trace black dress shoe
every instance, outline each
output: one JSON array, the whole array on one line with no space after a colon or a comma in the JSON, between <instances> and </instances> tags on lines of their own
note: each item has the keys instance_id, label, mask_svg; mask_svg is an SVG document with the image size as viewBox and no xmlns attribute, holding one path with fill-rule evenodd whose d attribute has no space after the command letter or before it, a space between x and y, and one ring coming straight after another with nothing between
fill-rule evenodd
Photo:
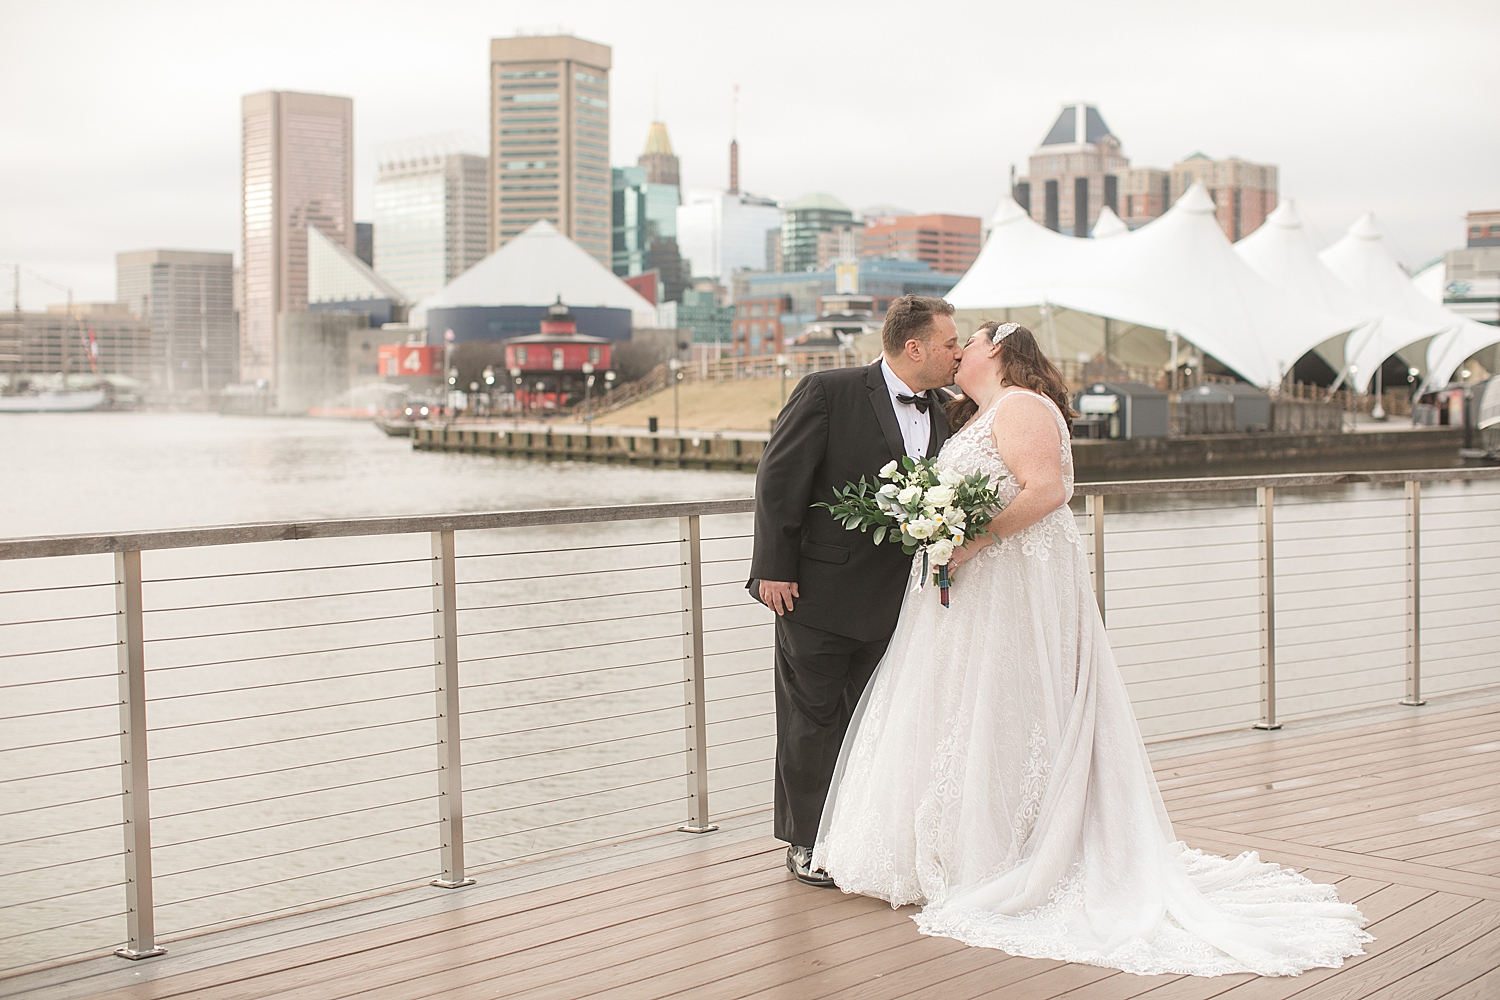
<instances>
[{"instance_id":1,"label":"black dress shoe","mask_svg":"<svg viewBox=\"0 0 1500 1000\"><path fill-rule=\"evenodd\" d=\"M808 847L792 846L788 848L786 866L800 882L817 887L836 888L834 880L823 870L811 868L813 849Z\"/></svg>"}]
</instances>

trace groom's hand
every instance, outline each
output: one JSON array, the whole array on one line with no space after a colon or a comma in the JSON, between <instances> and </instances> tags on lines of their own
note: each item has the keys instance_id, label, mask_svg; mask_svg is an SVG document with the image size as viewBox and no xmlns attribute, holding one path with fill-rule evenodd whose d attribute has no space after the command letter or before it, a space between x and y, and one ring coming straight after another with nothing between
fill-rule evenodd
<instances>
[{"instance_id":1,"label":"groom's hand","mask_svg":"<svg viewBox=\"0 0 1500 1000\"><path fill-rule=\"evenodd\" d=\"M779 616L794 610L793 598L800 598L797 582L786 582L763 580L759 581L759 599Z\"/></svg>"}]
</instances>

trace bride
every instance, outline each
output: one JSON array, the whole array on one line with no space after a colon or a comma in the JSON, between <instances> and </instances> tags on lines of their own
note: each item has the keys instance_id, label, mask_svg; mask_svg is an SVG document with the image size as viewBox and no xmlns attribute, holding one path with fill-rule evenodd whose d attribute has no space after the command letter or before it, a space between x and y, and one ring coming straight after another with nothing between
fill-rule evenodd
<instances>
[{"instance_id":1,"label":"bride","mask_svg":"<svg viewBox=\"0 0 1500 1000\"><path fill-rule=\"evenodd\" d=\"M949 422L972 418L941 450L944 466L990 474L1006 504L985 533L954 554L958 572L950 610L940 607L935 587L909 591L892 641L851 720L824 810L813 859L844 890L925 908L914 917L921 931L1023 956L1094 964L1136 973L1295 975L1311 967L1336 967L1371 939L1355 906L1338 902L1336 891L1247 853L1231 860L1189 849L1175 838L1095 602L1080 538L1068 507L1073 479L1065 382L1024 326L990 323L976 331L964 350L956 381L965 394Z\"/></svg>"}]
</instances>

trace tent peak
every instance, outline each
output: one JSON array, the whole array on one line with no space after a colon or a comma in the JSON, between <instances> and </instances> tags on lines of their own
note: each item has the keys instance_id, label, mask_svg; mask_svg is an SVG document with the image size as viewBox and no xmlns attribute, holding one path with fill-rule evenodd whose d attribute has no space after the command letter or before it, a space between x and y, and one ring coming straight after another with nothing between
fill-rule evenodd
<instances>
[{"instance_id":1,"label":"tent peak","mask_svg":"<svg viewBox=\"0 0 1500 1000\"><path fill-rule=\"evenodd\" d=\"M1216 207L1203 181L1197 180L1189 188L1173 207L1188 213L1197 215L1214 214Z\"/></svg>"},{"instance_id":2,"label":"tent peak","mask_svg":"<svg viewBox=\"0 0 1500 1000\"><path fill-rule=\"evenodd\" d=\"M1129 228L1107 204L1101 210L1091 234L1094 239L1101 239L1115 237L1129 233Z\"/></svg>"},{"instance_id":3,"label":"tent peak","mask_svg":"<svg viewBox=\"0 0 1500 1000\"><path fill-rule=\"evenodd\" d=\"M1366 212L1357 219L1351 226L1348 231L1349 236L1357 239L1371 241L1380 241L1383 237L1383 231L1372 212Z\"/></svg>"},{"instance_id":4,"label":"tent peak","mask_svg":"<svg viewBox=\"0 0 1500 1000\"><path fill-rule=\"evenodd\" d=\"M1302 221L1296 208L1294 199L1288 199L1281 202L1266 218L1267 223L1283 229L1302 229Z\"/></svg>"},{"instance_id":5,"label":"tent peak","mask_svg":"<svg viewBox=\"0 0 1500 1000\"><path fill-rule=\"evenodd\" d=\"M1008 195L1002 198L990 220L991 229L1010 224L1028 216L1025 210L1012 197Z\"/></svg>"}]
</instances>

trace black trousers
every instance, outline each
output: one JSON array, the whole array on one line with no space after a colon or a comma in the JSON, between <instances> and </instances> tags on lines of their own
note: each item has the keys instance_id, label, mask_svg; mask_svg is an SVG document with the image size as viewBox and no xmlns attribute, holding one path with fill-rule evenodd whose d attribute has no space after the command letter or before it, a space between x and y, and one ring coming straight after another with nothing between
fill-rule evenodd
<instances>
[{"instance_id":1,"label":"black trousers","mask_svg":"<svg viewBox=\"0 0 1500 1000\"><path fill-rule=\"evenodd\" d=\"M777 736L774 805L774 836L788 844L811 847L815 841L825 801L851 714L889 643L889 637L871 642L842 636L778 617L775 624L775 689Z\"/></svg>"}]
</instances>

